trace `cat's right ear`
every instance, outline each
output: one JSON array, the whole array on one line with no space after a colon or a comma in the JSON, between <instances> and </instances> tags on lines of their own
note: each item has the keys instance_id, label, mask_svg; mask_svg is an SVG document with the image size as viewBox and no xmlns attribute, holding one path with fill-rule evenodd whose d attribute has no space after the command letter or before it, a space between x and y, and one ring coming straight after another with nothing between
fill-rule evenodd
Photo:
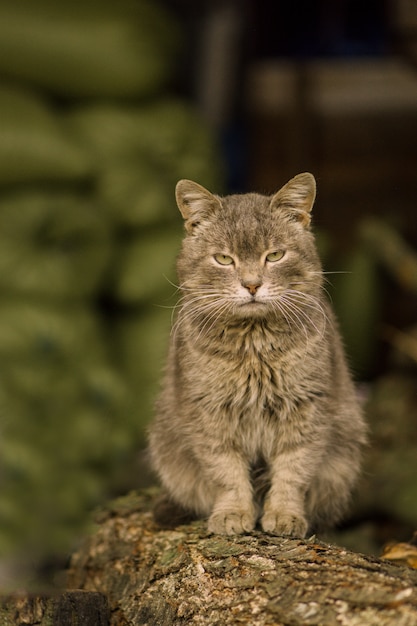
<instances>
[{"instance_id":1,"label":"cat's right ear","mask_svg":"<svg viewBox=\"0 0 417 626\"><path fill-rule=\"evenodd\" d=\"M207 218L212 212L221 207L221 203L219 198L200 185L190 180L183 179L177 183L175 193L178 207L185 221L185 227L189 233L200 223L202 219Z\"/></svg>"},{"instance_id":2,"label":"cat's right ear","mask_svg":"<svg viewBox=\"0 0 417 626\"><path fill-rule=\"evenodd\" d=\"M298 175L293 178L285 185L272 197L271 204L272 209L281 209L285 210L291 219L300 223L307 229L311 219L311 212L314 202L316 194L316 182L314 177L309 171Z\"/></svg>"}]
</instances>

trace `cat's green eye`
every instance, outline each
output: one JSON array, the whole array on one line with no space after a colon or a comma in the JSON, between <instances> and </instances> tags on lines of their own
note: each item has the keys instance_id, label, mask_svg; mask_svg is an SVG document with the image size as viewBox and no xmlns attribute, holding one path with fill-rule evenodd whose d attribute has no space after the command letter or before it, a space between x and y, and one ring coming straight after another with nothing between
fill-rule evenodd
<instances>
[{"instance_id":1,"label":"cat's green eye","mask_svg":"<svg viewBox=\"0 0 417 626\"><path fill-rule=\"evenodd\" d=\"M214 258L220 265L224 265L224 266L233 264L234 262L232 257L228 255L220 254L216 254L215 253Z\"/></svg>"},{"instance_id":2,"label":"cat's green eye","mask_svg":"<svg viewBox=\"0 0 417 626\"><path fill-rule=\"evenodd\" d=\"M276 262L282 259L285 253L285 251L281 250L277 250L279 251L274 251L270 253L266 256L266 260L269 262Z\"/></svg>"}]
</instances>

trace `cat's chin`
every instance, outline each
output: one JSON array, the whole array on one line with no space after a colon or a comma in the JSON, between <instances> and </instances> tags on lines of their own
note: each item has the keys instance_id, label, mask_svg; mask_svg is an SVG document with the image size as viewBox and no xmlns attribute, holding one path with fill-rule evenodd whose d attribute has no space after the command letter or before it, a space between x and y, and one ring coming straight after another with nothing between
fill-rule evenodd
<instances>
[{"instance_id":1,"label":"cat's chin","mask_svg":"<svg viewBox=\"0 0 417 626\"><path fill-rule=\"evenodd\" d=\"M236 307L235 311L237 315L245 318L250 317L256 317L260 318L267 317L271 312L270 306L266 303L254 300L243 302Z\"/></svg>"}]
</instances>

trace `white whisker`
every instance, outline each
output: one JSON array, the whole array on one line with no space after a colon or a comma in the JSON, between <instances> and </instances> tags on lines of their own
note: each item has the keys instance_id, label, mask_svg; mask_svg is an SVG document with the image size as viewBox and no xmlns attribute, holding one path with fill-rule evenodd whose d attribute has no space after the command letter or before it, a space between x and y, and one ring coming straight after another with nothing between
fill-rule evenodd
<instances>
[{"instance_id":1,"label":"white whisker","mask_svg":"<svg viewBox=\"0 0 417 626\"><path fill-rule=\"evenodd\" d=\"M163 278L172 286L176 289L176 293L178 293L180 291L181 287L173 282L164 274L163 273Z\"/></svg>"},{"instance_id":2,"label":"white whisker","mask_svg":"<svg viewBox=\"0 0 417 626\"><path fill-rule=\"evenodd\" d=\"M330 323L330 320L327 314L319 300L315 297L311 295L301 291L297 290L286 290L286 293L291 295L291 297L295 298L299 303L309 308L316 310L322 316L325 321Z\"/></svg>"},{"instance_id":3,"label":"white whisker","mask_svg":"<svg viewBox=\"0 0 417 626\"><path fill-rule=\"evenodd\" d=\"M186 322L192 323L199 318L201 318L200 324L200 330L197 337L197 341L205 333L209 332L215 325L217 321L232 305L225 299L223 295L216 290L210 288L200 290L193 296L186 294L180 299L179 305L179 313L176 321L172 328L171 332L175 338L176 333L181 325Z\"/></svg>"},{"instance_id":4,"label":"white whisker","mask_svg":"<svg viewBox=\"0 0 417 626\"><path fill-rule=\"evenodd\" d=\"M275 300L270 301L274 308L278 309L279 313L283 316L290 329L292 328L292 324L293 320L292 319L288 314L285 307L283 305L279 300Z\"/></svg>"},{"instance_id":5,"label":"white whisker","mask_svg":"<svg viewBox=\"0 0 417 626\"><path fill-rule=\"evenodd\" d=\"M308 344L309 340L309 334L306 326L303 321L306 317L303 313L302 309L296 306L291 300L287 300L284 295L281 295L279 299L280 304L285 308L288 315L293 321L296 326L301 330L302 330L305 336Z\"/></svg>"},{"instance_id":6,"label":"white whisker","mask_svg":"<svg viewBox=\"0 0 417 626\"><path fill-rule=\"evenodd\" d=\"M201 337L203 333L209 333L214 327L219 319L231 306L230 302L225 301L220 303L219 307L216 303L216 310L214 315L208 317L203 325L197 338L197 342L200 337Z\"/></svg>"}]
</instances>

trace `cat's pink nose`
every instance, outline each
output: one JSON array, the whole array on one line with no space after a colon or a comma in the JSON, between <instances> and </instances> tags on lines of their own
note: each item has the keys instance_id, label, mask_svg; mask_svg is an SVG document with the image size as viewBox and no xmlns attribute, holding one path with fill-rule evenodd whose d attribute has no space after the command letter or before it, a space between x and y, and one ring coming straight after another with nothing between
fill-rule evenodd
<instances>
[{"instance_id":1,"label":"cat's pink nose","mask_svg":"<svg viewBox=\"0 0 417 626\"><path fill-rule=\"evenodd\" d=\"M254 284L246 284L244 285L248 290L251 295L255 295L256 293L256 292L260 286L259 282L258 284L252 283Z\"/></svg>"}]
</instances>

